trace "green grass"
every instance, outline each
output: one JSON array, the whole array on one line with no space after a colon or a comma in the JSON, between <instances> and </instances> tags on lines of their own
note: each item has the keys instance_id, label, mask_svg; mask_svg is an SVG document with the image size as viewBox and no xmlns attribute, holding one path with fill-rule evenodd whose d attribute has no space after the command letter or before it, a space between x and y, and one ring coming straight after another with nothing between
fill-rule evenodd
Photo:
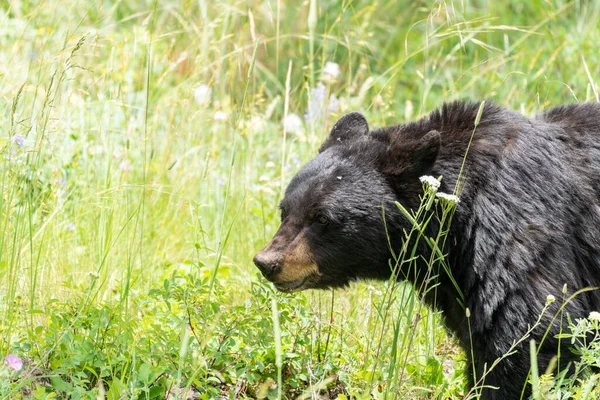
<instances>
[{"instance_id":1,"label":"green grass","mask_svg":"<svg viewBox=\"0 0 600 400\"><path fill-rule=\"evenodd\" d=\"M190 393L204 398L229 397L310 398L319 394L336 398L460 398L464 391L464 356L444 331L439 314L424 308L409 286L390 283L355 283L346 291L308 292L292 296L276 293L258 274L250 259L271 237L278 225L277 205L285 185L301 164L313 156L337 117L350 110L365 112L372 127L415 119L447 100L467 98L492 100L529 114L555 104L597 100L600 66L599 2L550 0L414 1L195 1L72 0L0 2L0 281L0 357L13 353L25 361L22 371L0 366L0 398L186 398ZM326 108L315 89L320 81L336 109L305 123L299 132L283 131L284 116ZM573 389L580 398L592 398L596 378L589 378ZM339 77L326 79L321 72L328 61L339 64ZM542 376L535 384L543 389L556 383ZM590 349L587 363L594 364L599 350ZM201 96L204 85L210 88L210 95Z\"/></svg>"}]
</instances>

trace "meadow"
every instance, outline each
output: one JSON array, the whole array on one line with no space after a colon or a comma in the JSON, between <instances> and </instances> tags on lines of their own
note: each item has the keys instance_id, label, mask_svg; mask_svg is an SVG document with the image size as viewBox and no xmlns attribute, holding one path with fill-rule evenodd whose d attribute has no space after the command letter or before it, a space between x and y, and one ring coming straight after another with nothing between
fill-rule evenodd
<instances>
[{"instance_id":1,"label":"meadow","mask_svg":"<svg viewBox=\"0 0 600 400\"><path fill-rule=\"evenodd\" d=\"M251 257L267 243L279 225L278 203L291 176L314 155L337 118L348 111L362 111L374 127L414 120L449 100L485 99L531 114L557 104L600 100L600 2L580 0L398 0L291 1L273 0L142 0L0 1L0 232L0 399L134 399L294 398L383 399L476 398L477 393L465 389L465 357L435 311L425 308L410 286L391 282L358 282L343 290L281 294L261 277ZM600 320L575 320L567 337L583 349L582 372L571 379L542 371L533 376L537 398L598 398L599 374L583 374L589 365L600 367L600 344L585 342L586 333L599 333Z\"/></svg>"}]
</instances>

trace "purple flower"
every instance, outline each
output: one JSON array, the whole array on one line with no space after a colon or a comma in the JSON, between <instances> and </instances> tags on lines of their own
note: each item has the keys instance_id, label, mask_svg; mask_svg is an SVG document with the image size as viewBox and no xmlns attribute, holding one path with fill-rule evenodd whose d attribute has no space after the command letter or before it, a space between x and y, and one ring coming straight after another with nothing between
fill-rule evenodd
<instances>
[{"instance_id":1,"label":"purple flower","mask_svg":"<svg viewBox=\"0 0 600 400\"><path fill-rule=\"evenodd\" d=\"M9 355L7 356L6 357L6 361L8 365L9 368L11 368L16 371L20 371L22 369L23 365L23 361L18 357L14 355Z\"/></svg>"},{"instance_id":2,"label":"purple flower","mask_svg":"<svg viewBox=\"0 0 600 400\"><path fill-rule=\"evenodd\" d=\"M336 96L332 95L331 95L329 99L328 108L326 109L330 112L338 112L340 107L340 102L338 98Z\"/></svg>"},{"instance_id":3,"label":"purple flower","mask_svg":"<svg viewBox=\"0 0 600 400\"><path fill-rule=\"evenodd\" d=\"M76 230L76 226L72 223L69 223L67 226L67 230L71 231L75 231Z\"/></svg>"},{"instance_id":4,"label":"purple flower","mask_svg":"<svg viewBox=\"0 0 600 400\"><path fill-rule=\"evenodd\" d=\"M25 139L22 135L18 134L16 135L14 135L12 139L13 143L14 143L20 148L22 148L24 144L25 140Z\"/></svg>"},{"instance_id":5,"label":"purple flower","mask_svg":"<svg viewBox=\"0 0 600 400\"><path fill-rule=\"evenodd\" d=\"M309 102L307 111L304 116L305 120L310 124L318 124L322 122L325 116L326 106L326 88L321 82L315 87L310 90Z\"/></svg>"}]
</instances>

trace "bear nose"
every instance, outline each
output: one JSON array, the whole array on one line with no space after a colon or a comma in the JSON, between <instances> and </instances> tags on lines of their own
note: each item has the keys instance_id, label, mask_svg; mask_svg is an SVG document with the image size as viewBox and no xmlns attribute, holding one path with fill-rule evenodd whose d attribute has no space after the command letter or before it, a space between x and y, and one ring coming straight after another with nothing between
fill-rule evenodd
<instances>
[{"instance_id":1,"label":"bear nose","mask_svg":"<svg viewBox=\"0 0 600 400\"><path fill-rule=\"evenodd\" d=\"M279 264L275 261L273 257L271 257L267 254L262 253L264 252L260 252L253 257L253 261L259 269L265 278L269 279L278 272L280 268Z\"/></svg>"}]
</instances>

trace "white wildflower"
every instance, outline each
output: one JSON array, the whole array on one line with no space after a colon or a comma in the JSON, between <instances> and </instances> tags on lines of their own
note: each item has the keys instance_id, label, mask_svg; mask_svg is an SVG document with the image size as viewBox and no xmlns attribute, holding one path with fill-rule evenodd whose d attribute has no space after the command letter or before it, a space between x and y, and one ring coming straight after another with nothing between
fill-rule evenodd
<instances>
[{"instance_id":1,"label":"white wildflower","mask_svg":"<svg viewBox=\"0 0 600 400\"><path fill-rule=\"evenodd\" d=\"M119 159L123 157L123 149L120 147L118 147L114 149L112 154L115 159Z\"/></svg>"},{"instance_id":2,"label":"white wildflower","mask_svg":"<svg viewBox=\"0 0 600 400\"><path fill-rule=\"evenodd\" d=\"M265 164L266 168L274 168L276 164L272 161L269 161Z\"/></svg>"},{"instance_id":3,"label":"white wildflower","mask_svg":"<svg viewBox=\"0 0 600 400\"><path fill-rule=\"evenodd\" d=\"M285 130L289 133L294 134L301 132L303 127L303 124L302 120L297 114L291 113L286 116L283 121L283 125Z\"/></svg>"},{"instance_id":4,"label":"white wildflower","mask_svg":"<svg viewBox=\"0 0 600 400\"><path fill-rule=\"evenodd\" d=\"M322 71L323 76L323 80L327 82L330 81L335 81L338 77L339 76L341 71L339 66L337 63L333 62L327 62L324 67Z\"/></svg>"},{"instance_id":5,"label":"white wildflower","mask_svg":"<svg viewBox=\"0 0 600 400\"><path fill-rule=\"evenodd\" d=\"M421 182L426 184L428 188L436 192L440 185L440 181L432 176L425 175L427 176L422 176L419 178Z\"/></svg>"},{"instance_id":6,"label":"white wildflower","mask_svg":"<svg viewBox=\"0 0 600 400\"><path fill-rule=\"evenodd\" d=\"M212 89L207 85L203 84L201 84L194 89L194 93L193 93L196 103L200 105L205 105L209 103L211 98L212 93Z\"/></svg>"},{"instance_id":7,"label":"white wildflower","mask_svg":"<svg viewBox=\"0 0 600 400\"><path fill-rule=\"evenodd\" d=\"M213 118L214 120L219 121L226 121L228 116L227 117L227 113L223 111L218 111L214 113Z\"/></svg>"},{"instance_id":8,"label":"white wildflower","mask_svg":"<svg viewBox=\"0 0 600 400\"><path fill-rule=\"evenodd\" d=\"M591 320L600 321L600 312L599 312L594 311L590 312L588 319Z\"/></svg>"},{"instance_id":9,"label":"white wildflower","mask_svg":"<svg viewBox=\"0 0 600 400\"><path fill-rule=\"evenodd\" d=\"M448 194L440 192L435 195L439 198L451 204L455 204L459 203L460 199L456 196L451 194Z\"/></svg>"},{"instance_id":10,"label":"white wildflower","mask_svg":"<svg viewBox=\"0 0 600 400\"><path fill-rule=\"evenodd\" d=\"M104 153L105 150L103 146L101 145L94 145L89 148L89 153L92 155L98 155Z\"/></svg>"},{"instance_id":11,"label":"white wildflower","mask_svg":"<svg viewBox=\"0 0 600 400\"><path fill-rule=\"evenodd\" d=\"M127 171L131 170L132 166L130 162L127 160L123 160L119 165L119 169L122 171Z\"/></svg>"},{"instance_id":12,"label":"white wildflower","mask_svg":"<svg viewBox=\"0 0 600 400\"><path fill-rule=\"evenodd\" d=\"M546 300L546 304L548 305L552 303L557 299L554 298L556 297L552 295L548 295Z\"/></svg>"},{"instance_id":13,"label":"white wildflower","mask_svg":"<svg viewBox=\"0 0 600 400\"><path fill-rule=\"evenodd\" d=\"M265 121L261 116L255 115L253 116L252 116L248 124L249 128L254 132L260 132L264 130L266 125L265 126Z\"/></svg>"}]
</instances>

